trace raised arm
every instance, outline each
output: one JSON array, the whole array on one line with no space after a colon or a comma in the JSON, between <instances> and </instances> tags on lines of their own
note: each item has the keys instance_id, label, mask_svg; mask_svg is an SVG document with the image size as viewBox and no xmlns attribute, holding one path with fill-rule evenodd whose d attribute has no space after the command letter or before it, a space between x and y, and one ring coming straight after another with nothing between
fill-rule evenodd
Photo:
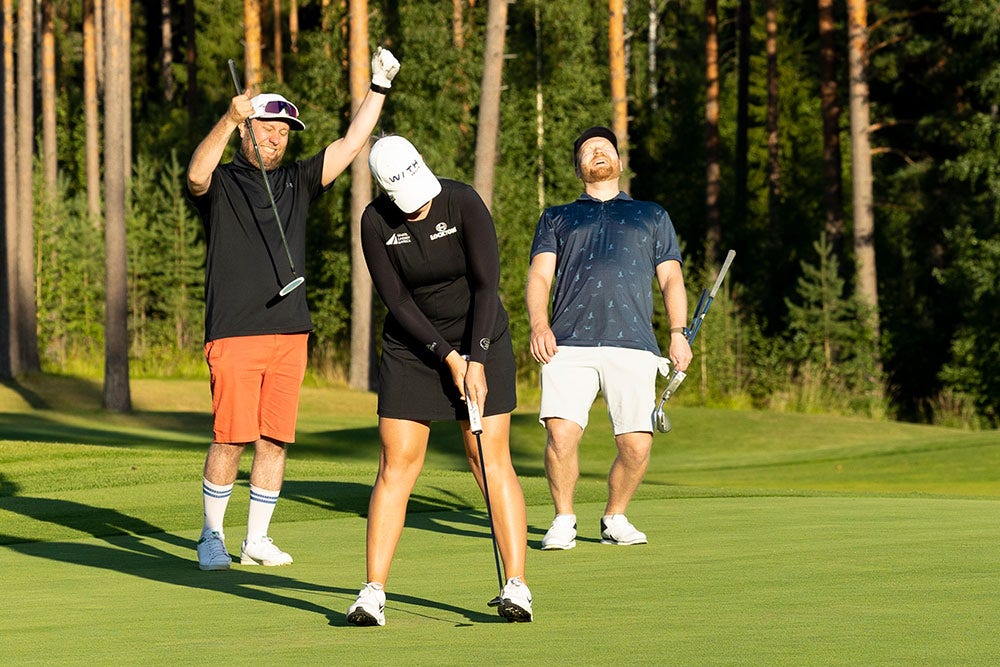
<instances>
[{"instance_id":1,"label":"raised arm","mask_svg":"<svg viewBox=\"0 0 1000 667\"><path fill-rule=\"evenodd\" d=\"M330 143L325 150L322 180L323 187L327 186L346 169L367 143L379 119L385 99L393 78L400 68L400 64L390 51L378 47L372 58L372 86L356 112L344 136Z\"/></svg>"},{"instance_id":2,"label":"raised arm","mask_svg":"<svg viewBox=\"0 0 1000 667\"><path fill-rule=\"evenodd\" d=\"M197 197L205 194L210 187L212 175L219 164L234 130L253 114L253 108L248 90L240 95L233 97L228 110L196 148L190 161L187 174L187 186L190 193Z\"/></svg>"}]
</instances>

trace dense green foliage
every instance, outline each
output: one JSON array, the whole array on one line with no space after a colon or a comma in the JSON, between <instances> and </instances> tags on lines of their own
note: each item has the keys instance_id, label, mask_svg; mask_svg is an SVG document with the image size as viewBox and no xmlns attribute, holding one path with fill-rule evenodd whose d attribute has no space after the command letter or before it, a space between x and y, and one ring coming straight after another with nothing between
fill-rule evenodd
<instances>
[{"instance_id":1,"label":"dense green foliage","mask_svg":"<svg viewBox=\"0 0 1000 667\"><path fill-rule=\"evenodd\" d=\"M729 281L703 331L689 386L676 400L801 409L829 409L971 425L996 425L1000 419L1000 344L992 329L999 318L1000 171L996 158L1000 144L1000 0L927 2L912 0L869 0L876 233L881 329L879 347L847 325L830 332L842 355L820 373L808 353L820 302L802 292L799 280L810 266L821 266L813 247L823 227L822 139L816 2L778 1L781 195L770 202L766 189L764 15L753 15L748 137L749 196L743 220L735 204L736 54L735 0L720 1L720 50L723 246L739 253ZM160 77L158 7L133 12L132 85L135 154L129 226L130 294L133 370L182 373L198 363L201 336L199 266L204 256L200 227L183 194L183 167L196 144L224 110L232 94L226 59L242 60L242 2L213 0L196 4L197 82L189 82L184 60L183 2L173 6L175 98L165 101ZM531 235L541 207L573 199L581 191L569 156L573 139L585 126L610 123L606 4L566 0L526 1L510 3L494 214L501 245L503 290L524 379L534 381L535 366L527 353L523 287ZM631 195L660 202L670 212L685 249L687 279L693 302L712 273L705 265L704 6L700 0L646 3L628 3ZM403 63L379 129L408 135L439 176L472 181L486 2L463 2L463 47L453 45L451 3L408 0L369 3L371 43L390 46ZM85 219L78 6L59 8L59 147L62 178L56 198L38 197L39 320L44 367L63 370L77 358L100 366L103 274L100 231ZM314 0L301 4L298 52L283 54L284 84L267 69L265 87L285 93L299 104L309 128L290 144L293 156L318 150L345 129L349 119L345 7L331 2L328 34L320 32L320 4ZM349 174L344 174L312 213L307 274L316 330L313 359L343 370L349 347ZM845 303L853 298L847 113L841 117L847 239L834 258L844 279ZM839 104L847 109L846 18L838 2ZM655 70L649 67L649 6L656 12ZM190 115L183 100L194 84L198 105ZM269 11L264 14L265 37L271 32Z\"/></svg>"}]
</instances>

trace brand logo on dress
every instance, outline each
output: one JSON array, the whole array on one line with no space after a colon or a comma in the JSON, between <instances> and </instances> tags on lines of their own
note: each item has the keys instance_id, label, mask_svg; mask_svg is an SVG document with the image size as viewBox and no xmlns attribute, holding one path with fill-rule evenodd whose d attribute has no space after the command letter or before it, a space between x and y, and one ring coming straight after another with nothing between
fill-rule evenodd
<instances>
[{"instance_id":1,"label":"brand logo on dress","mask_svg":"<svg viewBox=\"0 0 1000 667\"><path fill-rule=\"evenodd\" d=\"M479 342L480 347L484 350L488 350L490 346L491 342L489 338L482 338Z\"/></svg>"},{"instance_id":2,"label":"brand logo on dress","mask_svg":"<svg viewBox=\"0 0 1000 667\"><path fill-rule=\"evenodd\" d=\"M406 232L398 232L400 233L395 233L386 241L385 245L389 246L394 245L410 244L412 240L410 234Z\"/></svg>"},{"instance_id":3,"label":"brand logo on dress","mask_svg":"<svg viewBox=\"0 0 1000 667\"><path fill-rule=\"evenodd\" d=\"M457 228L455 227L448 228L446 222L440 222L435 227L436 233L429 235L430 240L437 240L446 236L457 233Z\"/></svg>"}]
</instances>

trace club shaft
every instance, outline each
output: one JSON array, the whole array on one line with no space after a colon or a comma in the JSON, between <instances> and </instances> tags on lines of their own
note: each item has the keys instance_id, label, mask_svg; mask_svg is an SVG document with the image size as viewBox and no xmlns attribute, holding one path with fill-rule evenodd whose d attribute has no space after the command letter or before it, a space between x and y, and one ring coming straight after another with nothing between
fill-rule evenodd
<instances>
[{"instance_id":1,"label":"club shaft","mask_svg":"<svg viewBox=\"0 0 1000 667\"><path fill-rule=\"evenodd\" d=\"M492 541L499 587L502 592L504 582L502 574L498 547L489 492L480 432L475 434L480 466L480 471L482 476L484 497L486 506Z\"/></svg>"},{"instance_id":2,"label":"club shaft","mask_svg":"<svg viewBox=\"0 0 1000 667\"><path fill-rule=\"evenodd\" d=\"M271 186L266 171L252 125L250 118L245 121L263 179L265 187L278 229L281 242L292 273L296 274L294 263L292 258ZM232 58L227 61L237 95L243 92L235 62Z\"/></svg>"},{"instance_id":3,"label":"club shaft","mask_svg":"<svg viewBox=\"0 0 1000 667\"><path fill-rule=\"evenodd\" d=\"M504 584L494 523L481 437L483 429L478 405L466 395L466 403L470 418L470 429L476 439L480 471L482 479L483 489L495 561L499 587L502 594Z\"/></svg>"}]
</instances>

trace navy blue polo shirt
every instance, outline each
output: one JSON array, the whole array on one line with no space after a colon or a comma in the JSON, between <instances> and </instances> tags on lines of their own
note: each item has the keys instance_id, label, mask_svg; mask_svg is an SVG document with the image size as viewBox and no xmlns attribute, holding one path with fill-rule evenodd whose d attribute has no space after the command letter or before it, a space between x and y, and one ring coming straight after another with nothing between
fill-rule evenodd
<instances>
[{"instance_id":1,"label":"navy blue polo shirt","mask_svg":"<svg viewBox=\"0 0 1000 667\"><path fill-rule=\"evenodd\" d=\"M668 213L656 203L634 200L622 191L615 198L603 202L584 193L574 202L545 209L538 222L531 250L531 258L540 253L551 252L557 255L551 321L551 327L558 345L579 346L609 346L646 350L658 355L660 351L652 327L653 305L652 287L658 264L671 260L682 262L675 231Z\"/></svg>"}]
</instances>

